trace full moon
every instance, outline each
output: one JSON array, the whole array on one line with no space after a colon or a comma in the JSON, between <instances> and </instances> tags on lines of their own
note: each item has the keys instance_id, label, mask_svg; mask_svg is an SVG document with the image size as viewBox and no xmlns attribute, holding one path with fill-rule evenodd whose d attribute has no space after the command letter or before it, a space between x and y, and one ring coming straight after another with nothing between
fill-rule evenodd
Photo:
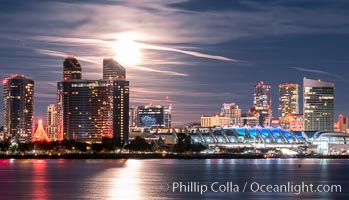
<instances>
[{"instance_id":1,"label":"full moon","mask_svg":"<svg viewBox=\"0 0 349 200\"><path fill-rule=\"evenodd\" d=\"M122 37L119 40L113 44L113 49L115 53L114 59L118 62L125 67L130 67L138 65L140 62L141 55L140 44L135 41L132 39L126 36Z\"/></svg>"}]
</instances>

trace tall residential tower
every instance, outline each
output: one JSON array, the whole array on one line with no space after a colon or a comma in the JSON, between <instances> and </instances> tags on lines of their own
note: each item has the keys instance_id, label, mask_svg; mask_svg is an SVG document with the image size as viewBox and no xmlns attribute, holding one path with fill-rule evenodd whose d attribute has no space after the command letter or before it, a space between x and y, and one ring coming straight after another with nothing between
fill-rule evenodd
<instances>
[{"instance_id":1,"label":"tall residential tower","mask_svg":"<svg viewBox=\"0 0 349 200\"><path fill-rule=\"evenodd\" d=\"M66 57L63 63L63 80L81 79L82 75L82 69L80 64L76 58L72 56Z\"/></svg>"},{"instance_id":2,"label":"tall residential tower","mask_svg":"<svg viewBox=\"0 0 349 200\"><path fill-rule=\"evenodd\" d=\"M320 80L315 80L304 78L303 83L303 99L304 105L303 109L304 121L304 130L307 131L332 130L333 130L334 112L334 83L325 82Z\"/></svg>"},{"instance_id":3,"label":"tall residential tower","mask_svg":"<svg viewBox=\"0 0 349 200\"><path fill-rule=\"evenodd\" d=\"M267 84L262 81L260 81L255 85L254 90L254 106L255 110L259 113L259 125L266 127L271 125L272 112L271 107L271 86Z\"/></svg>"},{"instance_id":4,"label":"tall residential tower","mask_svg":"<svg viewBox=\"0 0 349 200\"><path fill-rule=\"evenodd\" d=\"M107 79L94 80L74 79L66 79L58 83L58 104L60 116L60 123L62 124L63 138L72 139L85 142L101 142L103 137L114 138L119 145L123 144L128 142L129 130L128 128L129 124L129 83L125 78L125 76L115 77L114 76ZM106 72L113 73L114 67L111 70L103 71L103 77L107 76Z\"/></svg>"},{"instance_id":5,"label":"tall residential tower","mask_svg":"<svg viewBox=\"0 0 349 200\"><path fill-rule=\"evenodd\" d=\"M13 139L17 141L24 142L30 141L33 133L33 124L34 102L34 81L23 76L13 75L12 77L4 79L3 83L4 91L4 133L5 137Z\"/></svg>"},{"instance_id":6,"label":"tall residential tower","mask_svg":"<svg viewBox=\"0 0 349 200\"><path fill-rule=\"evenodd\" d=\"M47 124L46 133L47 133L49 138L54 141L59 139L58 135L59 127L59 118L57 104L50 104L47 108Z\"/></svg>"},{"instance_id":7,"label":"tall residential tower","mask_svg":"<svg viewBox=\"0 0 349 200\"><path fill-rule=\"evenodd\" d=\"M299 92L298 88L299 88L298 84L280 84L279 87L279 109L278 107L279 113L279 118L281 118L289 114L298 114L299 112Z\"/></svg>"},{"instance_id":8,"label":"tall residential tower","mask_svg":"<svg viewBox=\"0 0 349 200\"><path fill-rule=\"evenodd\" d=\"M126 71L124 67L122 66L117 62L114 59L110 58L104 58L103 61L103 79L126 79Z\"/></svg>"}]
</instances>

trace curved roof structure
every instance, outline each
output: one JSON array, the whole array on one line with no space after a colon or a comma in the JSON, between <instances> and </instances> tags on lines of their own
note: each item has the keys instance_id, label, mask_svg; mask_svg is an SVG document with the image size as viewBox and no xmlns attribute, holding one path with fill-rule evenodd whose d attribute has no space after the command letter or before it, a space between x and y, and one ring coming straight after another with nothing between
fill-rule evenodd
<instances>
[{"instance_id":1,"label":"curved roof structure","mask_svg":"<svg viewBox=\"0 0 349 200\"><path fill-rule=\"evenodd\" d=\"M302 135L296 134L293 132L285 130L279 127L275 128L271 127L251 127L245 126L247 127L225 127L221 129L212 129L208 132L202 132L198 129L194 131L196 133L191 133L189 134L193 142L200 142L209 144L212 143L240 143L245 142L268 143L288 144L299 143L305 143L306 139Z\"/></svg>"},{"instance_id":2,"label":"curved roof structure","mask_svg":"<svg viewBox=\"0 0 349 200\"><path fill-rule=\"evenodd\" d=\"M321 136L334 137L349 137L349 134L341 132L331 131L319 131L315 133L313 137L314 140Z\"/></svg>"}]
</instances>

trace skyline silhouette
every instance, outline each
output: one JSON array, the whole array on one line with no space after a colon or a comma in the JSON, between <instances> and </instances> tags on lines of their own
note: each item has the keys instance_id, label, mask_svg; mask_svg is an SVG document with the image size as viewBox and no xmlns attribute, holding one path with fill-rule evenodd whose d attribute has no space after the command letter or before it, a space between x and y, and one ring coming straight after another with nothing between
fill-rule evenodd
<instances>
[{"instance_id":1,"label":"skyline silhouette","mask_svg":"<svg viewBox=\"0 0 349 200\"><path fill-rule=\"evenodd\" d=\"M156 0L132 1L67 1L61 0L42 2L37 0L13 1L5 0L0 7L3 25L0 29L1 54L0 75L1 80L15 74L23 74L35 80L35 117L45 120L47 106L51 103L56 103L57 82L61 81L62 63L66 55L74 55L81 63L84 79L102 78L102 63L104 57L123 58L130 82L130 105L161 104L171 103L173 108L173 123L178 125L188 122L199 121L201 114L215 114L224 102L235 102L245 111L253 106L253 86L259 81L263 81L271 85L273 115L277 117L278 97L278 83L298 83L300 87L300 102L302 111L302 83L303 77L331 82L335 83L335 118L339 114L349 115L347 86L349 81L345 76L349 71L347 67L349 47L348 24L349 19L347 10L349 2L322 0L316 3L309 1L276 1L272 0L261 3L257 1L221 1L175 0L170 3ZM1 91L0 104L3 104L3 95ZM120 53L127 48L128 55ZM129 57L134 51L137 55Z\"/></svg>"}]
</instances>

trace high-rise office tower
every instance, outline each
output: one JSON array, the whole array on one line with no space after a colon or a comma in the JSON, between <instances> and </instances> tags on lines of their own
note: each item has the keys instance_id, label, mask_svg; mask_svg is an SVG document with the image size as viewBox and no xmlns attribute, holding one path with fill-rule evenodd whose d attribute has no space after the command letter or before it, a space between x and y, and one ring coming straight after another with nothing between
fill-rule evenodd
<instances>
[{"instance_id":1,"label":"high-rise office tower","mask_svg":"<svg viewBox=\"0 0 349 200\"><path fill-rule=\"evenodd\" d=\"M113 137L117 142L121 144L125 144L128 143L129 137L129 81L128 81L124 79L120 80L110 80L110 92L111 90L109 97L112 98L111 104L112 108L113 135Z\"/></svg>"},{"instance_id":2,"label":"high-rise office tower","mask_svg":"<svg viewBox=\"0 0 349 200\"><path fill-rule=\"evenodd\" d=\"M255 109L259 114L259 125L260 125L265 127L270 126L271 122L272 115L271 104L271 89L270 85L266 84L262 80L255 85L254 90L254 105Z\"/></svg>"},{"instance_id":3,"label":"high-rise office tower","mask_svg":"<svg viewBox=\"0 0 349 200\"><path fill-rule=\"evenodd\" d=\"M80 64L76 58L72 56L66 57L63 63L63 80L81 79L82 75L82 69Z\"/></svg>"},{"instance_id":4,"label":"high-rise office tower","mask_svg":"<svg viewBox=\"0 0 349 200\"><path fill-rule=\"evenodd\" d=\"M303 100L304 104L303 108L304 122L304 130L307 131L332 130L333 130L334 112L334 83L325 82L320 80L313 80L304 78L303 83Z\"/></svg>"},{"instance_id":5,"label":"high-rise office tower","mask_svg":"<svg viewBox=\"0 0 349 200\"><path fill-rule=\"evenodd\" d=\"M57 86L58 90L58 104L60 116L60 121L64 138L87 142L100 142L103 137L113 138L120 144L128 143L129 129L129 82L120 77L108 78L110 79L92 80L71 79L59 82Z\"/></svg>"},{"instance_id":6,"label":"high-rise office tower","mask_svg":"<svg viewBox=\"0 0 349 200\"><path fill-rule=\"evenodd\" d=\"M229 117L230 119L230 124L228 125L242 125L242 121L241 117L242 113L241 110L238 105L234 102L230 103L225 103L222 105L221 112L221 116L225 117Z\"/></svg>"},{"instance_id":7,"label":"high-rise office tower","mask_svg":"<svg viewBox=\"0 0 349 200\"><path fill-rule=\"evenodd\" d=\"M112 137L112 118L111 105L109 95L110 94L108 81L82 80L66 80L58 83L58 87L59 101L62 106L62 111L63 133L64 138L78 140L76 141L91 142L97 142L101 141L102 137Z\"/></svg>"},{"instance_id":8,"label":"high-rise office tower","mask_svg":"<svg viewBox=\"0 0 349 200\"><path fill-rule=\"evenodd\" d=\"M281 118L289 114L298 114L299 112L299 95L298 84L280 84L279 87L279 118Z\"/></svg>"},{"instance_id":9,"label":"high-rise office tower","mask_svg":"<svg viewBox=\"0 0 349 200\"><path fill-rule=\"evenodd\" d=\"M33 132L33 124L34 102L34 81L23 76L13 75L12 77L4 79L3 83L4 91L4 131L5 137L14 139L15 140L21 142L31 141L31 139Z\"/></svg>"},{"instance_id":10,"label":"high-rise office tower","mask_svg":"<svg viewBox=\"0 0 349 200\"><path fill-rule=\"evenodd\" d=\"M50 139L51 140L58 140L59 122L59 118L57 104L50 104L47 108L47 125L46 132Z\"/></svg>"},{"instance_id":11,"label":"high-rise office tower","mask_svg":"<svg viewBox=\"0 0 349 200\"><path fill-rule=\"evenodd\" d=\"M104 58L103 61L103 79L126 79L126 71L124 67L122 66L117 62L114 59L110 58Z\"/></svg>"}]
</instances>

